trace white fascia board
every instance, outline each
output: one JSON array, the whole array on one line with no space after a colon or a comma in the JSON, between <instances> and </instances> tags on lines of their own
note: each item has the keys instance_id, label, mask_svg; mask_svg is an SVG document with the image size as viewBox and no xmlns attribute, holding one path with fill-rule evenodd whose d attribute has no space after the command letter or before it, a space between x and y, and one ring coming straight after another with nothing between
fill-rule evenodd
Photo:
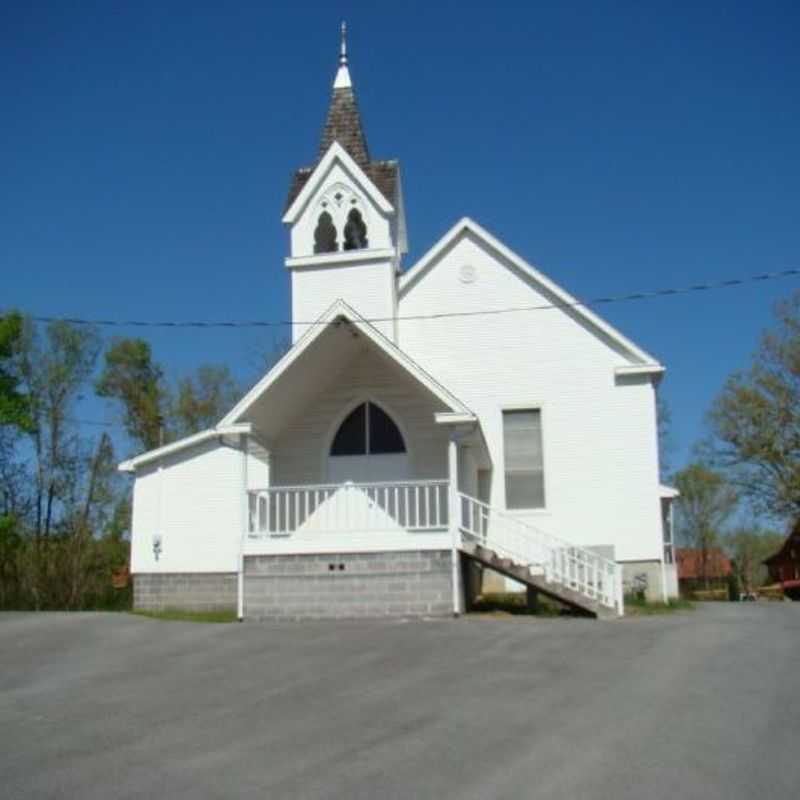
<instances>
[{"instance_id":1,"label":"white fascia board","mask_svg":"<svg viewBox=\"0 0 800 800\"><path fill-rule=\"evenodd\" d=\"M377 188L372 181L355 161L338 142L334 141L313 171L300 192L281 220L286 224L293 224L297 219L305 206L317 190L335 161L339 161L347 172L359 183L382 212L389 215L394 213L394 208Z\"/></svg>"},{"instance_id":2,"label":"white fascia board","mask_svg":"<svg viewBox=\"0 0 800 800\"><path fill-rule=\"evenodd\" d=\"M339 299L332 304L306 331L294 345L239 402L220 422L220 426L235 425L242 414L246 413L262 394L270 388L300 356L303 352L315 342L329 324L339 317L343 317L356 327L360 333L372 342L419 381L424 386L454 412L475 416L468 408L380 332L361 317L343 300Z\"/></svg>"},{"instance_id":3,"label":"white fascia board","mask_svg":"<svg viewBox=\"0 0 800 800\"><path fill-rule=\"evenodd\" d=\"M562 288L503 244L477 223L465 216L460 220L410 269L401 278L399 287L401 295L407 292L416 281L423 276L441 253L463 232L468 231L497 252L517 269L556 298L558 303L567 306L627 352L635 359L645 364L657 365L663 371L657 360L597 315Z\"/></svg>"},{"instance_id":4,"label":"white fascia board","mask_svg":"<svg viewBox=\"0 0 800 800\"><path fill-rule=\"evenodd\" d=\"M357 250L289 258L285 258L285 266L290 269L306 267L335 266L341 263L365 263L373 261L382 261L393 259L396 251L388 247L383 249Z\"/></svg>"},{"instance_id":5,"label":"white fascia board","mask_svg":"<svg viewBox=\"0 0 800 800\"><path fill-rule=\"evenodd\" d=\"M401 169L399 163L397 165L397 172L396 191L394 201L397 211L397 248L400 256L407 254L409 249L403 191L402 190Z\"/></svg>"},{"instance_id":6,"label":"white fascia board","mask_svg":"<svg viewBox=\"0 0 800 800\"><path fill-rule=\"evenodd\" d=\"M137 467L191 447L211 439L228 435L251 434L253 429L251 423L241 423L233 425L222 425L200 432L163 446L143 453L131 459L121 462L118 466L119 472L135 472Z\"/></svg>"},{"instance_id":7,"label":"white fascia board","mask_svg":"<svg viewBox=\"0 0 800 800\"><path fill-rule=\"evenodd\" d=\"M661 498L670 499L674 499L680 496L680 493L676 488L661 484L659 488L660 496Z\"/></svg>"},{"instance_id":8,"label":"white fascia board","mask_svg":"<svg viewBox=\"0 0 800 800\"><path fill-rule=\"evenodd\" d=\"M436 423L442 425L457 425L473 423L477 421L477 417L473 413L450 412L437 412L434 416Z\"/></svg>"},{"instance_id":9,"label":"white fascia board","mask_svg":"<svg viewBox=\"0 0 800 800\"><path fill-rule=\"evenodd\" d=\"M652 363L619 366L615 368L615 376L641 375L662 375L666 371L664 366L656 362L650 362Z\"/></svg>"}]
</instances>

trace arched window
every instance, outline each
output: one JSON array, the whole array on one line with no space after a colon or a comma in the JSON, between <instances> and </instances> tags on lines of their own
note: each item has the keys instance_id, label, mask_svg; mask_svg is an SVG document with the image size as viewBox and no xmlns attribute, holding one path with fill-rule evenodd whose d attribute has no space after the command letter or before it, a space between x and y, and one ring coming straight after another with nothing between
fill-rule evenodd
<instances>
[{"instance_id":1,"label":"arched window","mask_svg":"<svg viewBox=\"0 0 800 800\"><path fill-rule=\"evenodd\" d=\"M327 211L323 211L319 216L317 225L314 234L314 254L323 253L336 252L338 248L337 241L337 233L331 216Z\"/></svg>"},{"instance_id":2,"label":"arched window","mask_svg":"<svg viewBox=\"0 0 800 800\"><path fill-rule=\"evenodd\" d=\"M367 229L359 209L352 208L348 215L344 231L344 250L353 250L366 248L368 244L367 235Z\"/></svg>"},{"instance_id":3,"label":"arched window","mask_svg":"<svg viewBox=\"0 0 800 800\"><path fill-rule=\"evenodd\" d=\"M353 410L342 423L334 438L330 453L331 456L404 453L406 449L402 435L394 422L380 407L372 403L363 403Z\"/></svg>"}]
</instances>

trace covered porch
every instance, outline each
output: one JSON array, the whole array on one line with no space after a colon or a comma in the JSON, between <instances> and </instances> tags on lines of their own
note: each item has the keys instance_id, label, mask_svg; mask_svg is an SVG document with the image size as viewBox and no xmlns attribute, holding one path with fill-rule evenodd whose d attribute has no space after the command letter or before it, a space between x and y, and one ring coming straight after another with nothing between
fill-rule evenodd
<instances>
[{"instance_id":1,"label":"covered porch","mask_svg":"<svg viewBox=\"0 0 800 800\"><path fill-rule=\"evenodd\" d=\"M469 409L384 336L340 301L311 329L225 419L222 424L247 424L252 432L246 436L246 490L245 553L321 552L348 549L449 549L453 505L458 488L474 492L480 468L488 475L489 455L478 421Z\"/></svg>"}]
</instances>

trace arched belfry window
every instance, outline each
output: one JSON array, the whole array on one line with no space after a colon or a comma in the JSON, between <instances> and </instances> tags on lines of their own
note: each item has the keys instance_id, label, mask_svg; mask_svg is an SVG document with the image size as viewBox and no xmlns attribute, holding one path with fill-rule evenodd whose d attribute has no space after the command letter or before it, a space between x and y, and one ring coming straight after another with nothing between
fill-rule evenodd
<instances>
[{"instance_id":1,"label":"arched belfry window","mask_svg":"<svg viewBox=\"0 0 800 800\"><path fill-rule=\"evenodd\" d=\"M377 405L368 402L360 405L350 413L340 426L332 443L330 456L406 453L406 449L402 435L393 420Z\"/></svg>"},{"instance_id":2,"label":"arched belfry window","mask_svg":"<svg viewBox=\"0 0 800 800\"><path fill-rule=\"evenodd\" d=\"M314 254L335 252L338 250L337 239L337 232L331 216L327 211L323 211L319 216L317 225L314 234Z\"/></svg>"},{"instance_id":3,"label":"arched belfry window","mask_svg":"<svg viewBox=\"0 0 800 800\"><path fill-rule=\"evenodd\" d=\"M368 246L367 233L367 229L360 211L356 208L352 208L348 215L344 231L344 250L353 250L366 248Z\"/></svg>"}]
</instances>

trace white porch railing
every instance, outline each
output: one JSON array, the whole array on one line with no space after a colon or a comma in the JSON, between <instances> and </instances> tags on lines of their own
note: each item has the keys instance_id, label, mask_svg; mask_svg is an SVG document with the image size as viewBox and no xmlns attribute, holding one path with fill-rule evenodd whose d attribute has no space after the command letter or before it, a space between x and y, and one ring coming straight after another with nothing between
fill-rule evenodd
<instances>
[{"instance_id":1,"label":"white porch railing","mask_svg":"<svg viewBox=\"0 0 800 800\"><path fill-rule=\"evenodd\" d=\"M411 481L386 483L350 483L331 485L274 487L249 491L249 532L251 537L342 532L386 533L403 531L414 532L442 531L448 529L448 481Z\"/></svg>"},{"instance_id":2,"label":"white porch railing","mask_svg":"<svg viewBox=\"0 0 800 800\"><path fill-rule=\"evenodd\" d=\"M622 570L620 566L588 549L570 543L543 531L509 514L496 510L472 497L459 492L461 532L476 543L519 565L540 570L545 580L559 584L616 611L621 616L624 612L622 589Z\"/></svg>"}]
</instances>

